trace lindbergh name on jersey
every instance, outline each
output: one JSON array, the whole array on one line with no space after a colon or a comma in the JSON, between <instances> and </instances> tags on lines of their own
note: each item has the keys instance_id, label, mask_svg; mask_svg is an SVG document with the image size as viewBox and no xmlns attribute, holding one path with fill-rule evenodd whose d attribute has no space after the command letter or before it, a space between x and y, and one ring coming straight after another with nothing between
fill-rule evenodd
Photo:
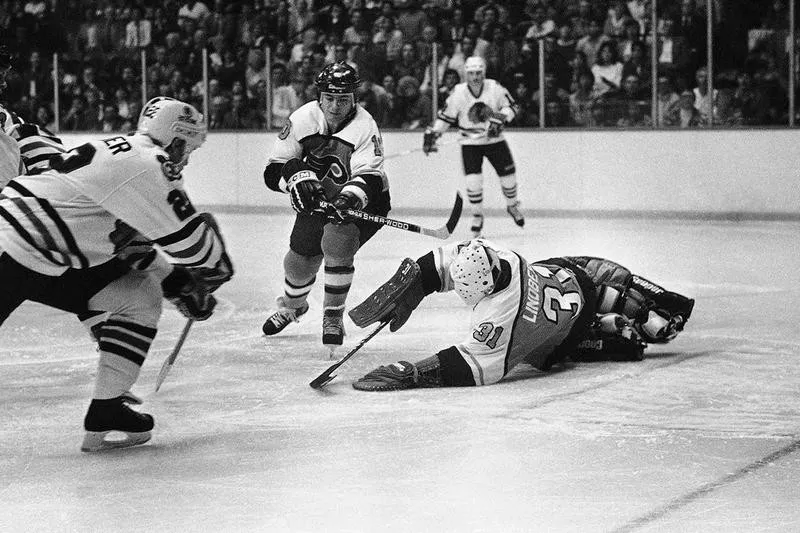
<instances>
[{"instance_id":1,"label":"lindbergh name on jersey","mask_svg":"<svg viewBox=\"0 0 800 533\"><path fill-rule=\"evenodd\" d=\"M527 294L525 304L525 309L522 318L532 323L536 322L540 306L539 285L534 268L534 265L528 265L528 273Z\"/></svg>"}]
</instances>

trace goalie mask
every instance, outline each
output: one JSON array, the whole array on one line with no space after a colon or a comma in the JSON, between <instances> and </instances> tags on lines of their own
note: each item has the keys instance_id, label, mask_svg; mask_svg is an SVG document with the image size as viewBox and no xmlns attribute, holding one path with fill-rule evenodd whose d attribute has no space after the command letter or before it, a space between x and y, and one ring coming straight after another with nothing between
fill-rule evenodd
<instances>
[{"instance_id":1,"label":"goalie mask","mask_svg":"<svg viewBox=\"0 0 800 533\"><path fill-rule=\"evenodd\" d=\"M169 153L172 161L182 167L186 165L191 152L198 148L205 142L207 129L203 116L191 105L169 97L156 97L147 102L141 113L138 121L136 133L147 135Z\"/></svg>"},{"instance_id":2,"label":"goalie mask","mask_svg":"<svg viewBox=\"0 0 800 533\"><path fill-rule=\"evenodd\" d=\"M501 266L500 259L496 251L489 246L487 242L482 239L474 239L460 249L458 254L449 267L450 276L453 281L455 290L461 298L468 306L473 307L486 296L492 294L501 272Z\"/></svg>"}]
</instances>

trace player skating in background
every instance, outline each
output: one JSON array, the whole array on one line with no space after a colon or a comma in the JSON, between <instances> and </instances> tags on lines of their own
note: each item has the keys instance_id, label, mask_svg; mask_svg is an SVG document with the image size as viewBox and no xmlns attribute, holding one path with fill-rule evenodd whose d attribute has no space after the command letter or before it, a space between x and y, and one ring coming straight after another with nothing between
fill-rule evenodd
<instances>
[{"instance_id":1,"label":"player skating in background","mask_svg":"<svg viewBox=\"0 0 800 533\"><path fill-rule=\"evenodd\" d=\"M170 98L154 98L144 107L135 133L84 144L51 160L49 169L35 175L23 175L12 180L0 194L0 323L27 299L79 314L86 312L102 314L104 320L93 329L101 350L95 388L84 422L86 433L82 447L85 452L145 443L150 437L154 418L130 409L126 404L128 390L134 385L157 330L163 293L185 316L201 321L212 314L216 300L211 293L234 274L218 228L211 214L196 212L184 190L181 172L192 151L203 144L207 126L194 107ZM121 431L127 436L121 441L106 440L110 431ZM152 240L169 258L170 264L149 245ZM117 261L121 253L138 257L133 261ZM142 255L137 254L139 236L144 236Z\"/></svg>"},{"instance_id":2,"label":"player skating in background","mask_svg":"<svg viewBox=\"0 0 800 533\"><path fill-rule=\"evenodd\" d=\"M343 312L354 274L354 257L361 246L376 233L380 226L359 220L346 220L339 212L346 209L357 209L379 215L386 215L390 209L389 185L384 169L384 156L381 135L371 115L356 102L356 93L361 83L358 73L348 64L341 62L328 65L315 77L319 100L306 104L294 112L278 136L264 173L264 180L269 189L288 194L296 216L284 262L284 295L277 297L277 310L271 311L262 328L265 335L274 335L308 311L307 298L315 282L318 270L324 261L323 342L331 351L342 344L344 335ZM327 211L327 217L320 214L320 200L331 202L336 209Z\"/></svg>"},{"instance_id":3,"label":"player skating in background","mask_svg":"<svg viewBox=\"0 0 800 533\"><path fill-rule=\"evenodd\" d=\"M415 260L406 259L393 277L349 313L355 323L363 327L378 321L389 320L392 332L403 325L423 298L430 293L454 290L472 310L470 336L464 340L414 364L403 361L378 368L352 384L358 390L381 391L421 387L476 386L496 383L523 361L545 371L569 357L576 360L618 359L641 360L646 343L669 343L682 329L692 313L694 300L666 290L611 261L592 257L561 257L530 263L514 252L481 239L446 245Z\"/></svg>"},{"instance_id":4,"label":"player skating in background","mask_svg":"<svg viewBox=\"0 0 800 533\"><path fill-rule=\"evenodd\" d=\"M440 111L433 126L424 133L423 150L426 154L436 150L436 140L451 126L459 127L462 136L461 143L463 169L466 176L466 192L473 214L471 229L474 236L481 236L484 222L483 209L483 159L486 158L498 174L502 193L506 201L507 211L518 226L523 227L525 220L520 208L514 160L502 132L505 125L516 117L516 105L509 92L495 80L485 78L486 63L480 56L468 57L465 63L467 81L456 85Z\"/></svg>"}]
</instances>

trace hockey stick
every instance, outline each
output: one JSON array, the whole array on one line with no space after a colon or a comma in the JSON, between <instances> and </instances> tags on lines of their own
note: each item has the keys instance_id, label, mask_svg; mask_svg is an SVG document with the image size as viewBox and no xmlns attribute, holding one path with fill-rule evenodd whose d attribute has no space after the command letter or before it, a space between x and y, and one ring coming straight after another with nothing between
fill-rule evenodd
<instances>
[{"instance_id":1,"label":"hockey stick","mask_svg":"<svg viewBox=\"0 0 800 533\"><path fill-rule=\"evenodd\" d=\"M188 335L190 329L195 320L189 318L174 348L162 365L162 366L157 377L155 388L155 392L157 392L171 369Z\"/></svg>"},{"instance_id":2,"label":"hockey stick","mask_svg":"<svg viewBox=\"0 0 800 533\"><path fill-rule=\"evenodd\" d=\"M424 227L407 222L388 218L353 209L347 209L342 213L351 217L398 229L430 236L441 239L445 239L449 238L457 224L461 215L463 207L463 200L459 192L457 192L455 201L448 220L444 226L434 229ZM319 205L325 210L335 209L332 203L322 200Z\"/></svg>"},{"instance_id":3,"label":"hockey stick","mask_svg":"<svg viewBox=\"0 0 800 533\"><path fill-rule=\"evenodd\" d=\"M371 339L378 333L389 323L391 319L381 322L372 332L359 342L360 343L344 356L341 360L334 364L308 384L315 389L320 389L336 377L337 376L331 374L350 358L354 355Z\"/></svg>"}]
</instances>

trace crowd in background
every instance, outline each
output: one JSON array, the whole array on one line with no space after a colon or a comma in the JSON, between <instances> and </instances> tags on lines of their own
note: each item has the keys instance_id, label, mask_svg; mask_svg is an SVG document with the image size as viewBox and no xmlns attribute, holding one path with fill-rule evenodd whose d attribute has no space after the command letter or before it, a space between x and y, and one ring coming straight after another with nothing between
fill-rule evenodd
<instances>
[{"instance_id":1,"label":"crowd in background","mask_svg":"<svg viewBox=\"0 0 800 533\"><path fill-rule=\"evenodd\" d=\"M788 124L789 58L788 3L784 0L660 0L657 4L657 41L652 41L650 0L338 0L257 0L193 2L137 0L0 0L0 38L16 56L15 72L9 77L5 103L24 118L54 128L55 102L59 101L59 131L126 131L133 128L144 96L168 95L202 107L207 90L210 129L257 129L282 127L291 112L317 96L312 78L326 63L342 60L356 67L364 81L358 99L383 128L419 129L431 124L433 98L441 108L454 85L464 80L464 60L474 54L486 58L489 77L499 80L515 98L520 110L511 126L538 127L542 108L546 127L699 127L710 124L728 127ZM714 95L708 94L706 1L712 1ZM58 54L58 101L52 80L53 54ZM539 49L544 49L544 92L540 91ZM208 84L203 81L203 49L208 57ZM653 45L657 62L655 89L652 68ZM142 50L146 59L144 85L142 78ZM437 63L431 68L435 44Z\"/></svg>"}]
</instances>

